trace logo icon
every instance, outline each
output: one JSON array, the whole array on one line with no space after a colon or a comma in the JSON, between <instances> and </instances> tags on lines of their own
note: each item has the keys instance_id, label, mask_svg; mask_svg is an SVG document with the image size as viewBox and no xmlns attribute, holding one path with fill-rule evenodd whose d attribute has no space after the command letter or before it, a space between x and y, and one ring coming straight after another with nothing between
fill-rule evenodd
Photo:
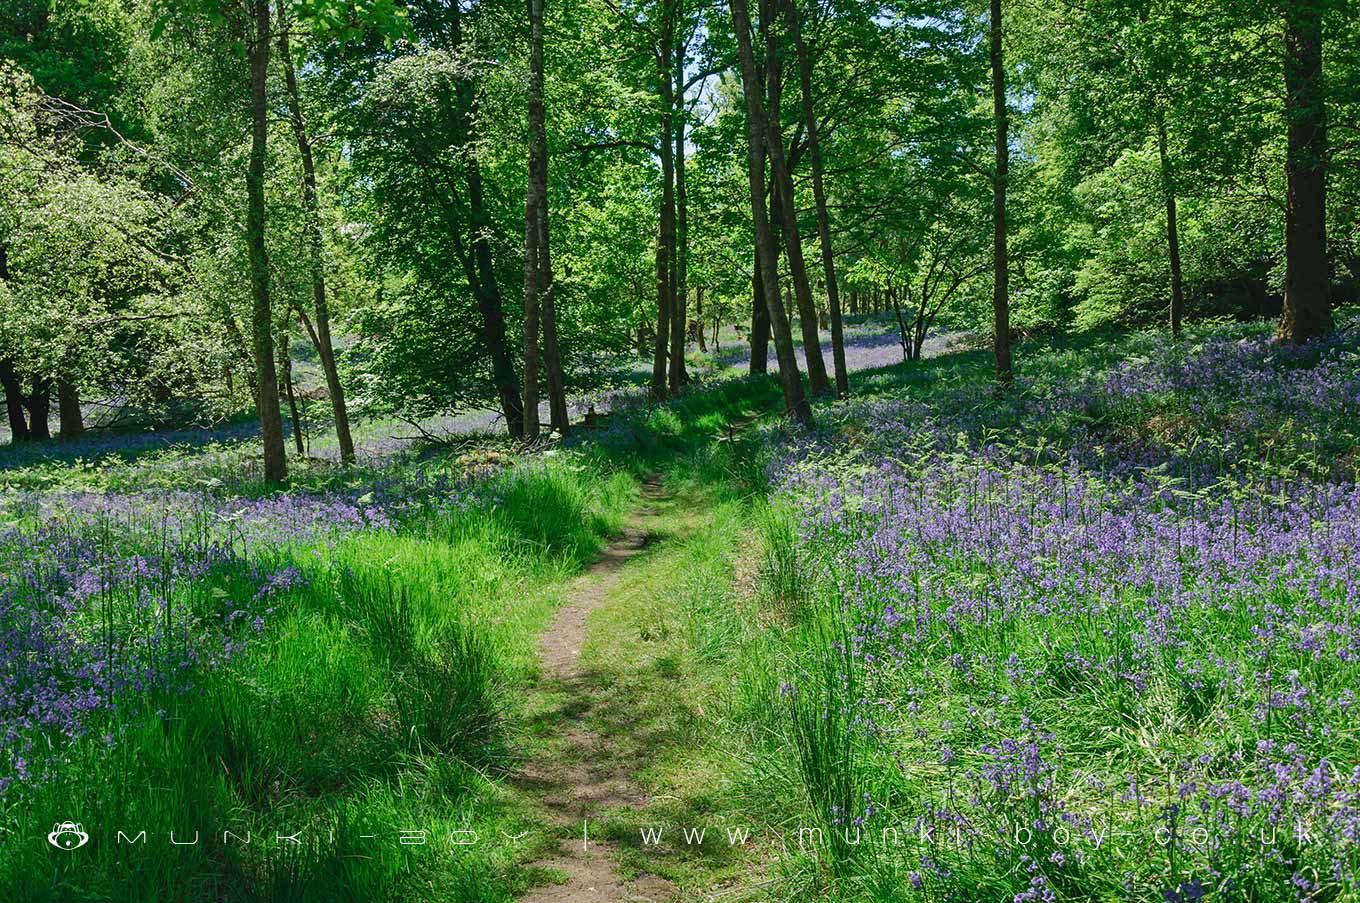
<instances>
[{"instance_id":1,"label":"logo icon","mask_svg":"<svg viewBox=\"0 0 1360 903\"><path fill-rule=\"evenodd\" d=\"M89 837L79 824L71 822L63 822L55 825L53 831L46 836L48 841L54 848L70 851L80 848L88 841Z\"/></svg>"}]
</instances>

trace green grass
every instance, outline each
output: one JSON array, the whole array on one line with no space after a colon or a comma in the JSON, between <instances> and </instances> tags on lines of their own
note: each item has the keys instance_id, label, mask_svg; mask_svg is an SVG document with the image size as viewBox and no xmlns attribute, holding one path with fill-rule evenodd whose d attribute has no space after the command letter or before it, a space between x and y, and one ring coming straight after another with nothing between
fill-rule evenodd
<instances>
[{"instance_id":1,"label":"green grass","mask_svg":"<svg viewBox=\"0 0 1360 903\"><path fill-rule=\"evenodd\" d=\"M189 693L142 694L68 750L60 771L2 814L6 841L0 845L0 898L25 901L318 900L508 900L532 878L514 867L543 837L534 835L512 845L451 846L450 831L469 829L494 838L501 827L530 821L522 803L506 794L496 778L515 763L520 702L517 691L533 676L535 641L556 606L555 590L616 531L636 492L633 480L573 452L516 471L500 481L495 507L420 519L393 533L359 533L330 548L286 550L309 580L276 598L268 629L239 657L217 670L199 670ZM79 821L92 836L88 847L56 859L43 837L53 824ZM425 845L400 843L403 827L428 832ZM117 830L134 839L146 830L145 843L117 843ZM180 844L198 834L198 844L170 846L170 831ZM275 840L300 831L300 843Z\"/></svg>"},{"instance_id":2,"label":"green grass","mask_svg":"<svg viewBox=\"0 0 1360 903\"><path fill-rule=\"evenodd\" d=\"M392 530L355 532L325 547L286 544L270 551L272 570L292 562L307 580L273 597L264 632L240 655L217 667L192 669L190 692L139 692L60 750L60 767L46 780L8 797L0 816L0 899L32 901L445 901L505 901L552 876L526 867L553 842L536 803L503 780L543 740L534 734L537 645L567 582L619 529L637 497L639 478L661 468L677 496L665 541L620 601L632 618L644 614L637 602L664 587L679 619L650 618L648 650L663 650L634 688L660 755L657 774L679 772L694 749L704 772L722 759L696 735L669 731L676 698L666 682L720 663L744 626L705 603L705 593L726 587L746 497L763 482L760 454L742 445L732 424L778 405L777 386L769 379L723 381L685 394L666 406L641 404L582 436L492 480L494 504L457 511L424 504ZM243 448L213 445L129 456L101 466L47 461L9 474L13 485L67 489L192 485L225 495L257 495L258 486L240 476ZM201 614L254 589L243 562L183 591L186 603ZM382 473L317 466L299 470L299 482L309 489L362 485ZM92 840L73 854L54 853L43 837L55 824L80 821ZM437 455L413 466L458 469L464 464ZM450 832L476 831L477 846L453 845ZM422 832L423 844L403 843L402 829ZM636 725L621 722L613 728L621 739Z\"/></svg>"}]
</instances>

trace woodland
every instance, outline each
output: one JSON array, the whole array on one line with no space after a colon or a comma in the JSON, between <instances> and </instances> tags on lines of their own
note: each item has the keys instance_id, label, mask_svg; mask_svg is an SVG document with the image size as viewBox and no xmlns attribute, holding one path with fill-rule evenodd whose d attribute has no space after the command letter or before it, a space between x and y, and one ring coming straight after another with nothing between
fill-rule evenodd
<instances>
[{"instance_id":1,"label":"woodland","mask_svg":"<svg viewBox=\"0 0 1360 903\"><path fill-rule=\"evenodd\" d=\"M0 899L19 901L1006 901L1360 901L1360 336L1360 9L1346 0L277 0L0 0L0 755Z\"/></svg>"}]
</instances>

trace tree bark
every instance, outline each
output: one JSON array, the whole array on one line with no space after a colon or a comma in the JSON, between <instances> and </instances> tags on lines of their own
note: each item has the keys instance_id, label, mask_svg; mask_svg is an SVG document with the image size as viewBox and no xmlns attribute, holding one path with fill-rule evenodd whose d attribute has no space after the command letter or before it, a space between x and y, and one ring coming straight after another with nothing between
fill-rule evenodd
<instances>
[{"instance_id":1,"label":"tree bark","mask_svg":"<svg viewBox=\"0 0 1360 903\"><path fill-rule=\"evenodd\" d=\"M69 379L60 379L57 384L59 427L60 438L68 441L80 438L85 433L77 383Z\"/></svg>"},{"instance_id":2,"label":"tree bark","mask_svg":"<svg viewBox=\"0 0 1360 903\"><path fill-rule=\"evenodd\" d=\"M560 432L567 432L567 401L562 372L562 353L559 349L552 279L552 260L548 244L548 134L543 102L543 0L528 0L529 24L529 163L528 186L525 191L524 274L524 434L527 439L539 439L539 339L540 317L544 332L543 363L548 379L548 421Z\"/></svg>"},{"instance_id":3,"label":"tree bark","mask_svg":"<svg viewBox=\"0 0 1360 903\"><path fill-rule=\"evenodd\" d=\"M252 335L257 377L257 412L260 420L263 449L264 478L267 485L278 486L287 481L287 471L273 342L269 259L265 241L265 176L268 118L269 114L266 95L271 41L271 17L269 0L254 0L254 33L250 39L247 52L251 78L252 138L246 182L248 198L247 226L252 304Z\"/></svg>"},{"instance_id":4,"label":"tree bark","mask_svg":"<svg viewBox=\"0 0 1360 903\"><path fill-rule=\"evenodd\" d=\"M1297 343L1330 333L1334 327L1331 311L1330 276L1326 253L1326 171L1328 151L1325 106L1326 97L1323 67L1323 33L1320 0L1294 0L1285 4L1285 49L1284 68L1287 139L1286 271L1283 310L1277 332L1279 340Z\"/></svg>"},{"instance_id":5,"label":"tree bark","mask_svg":"<svg viewBox=\"0 0 1360 903\"><path fill-rule=\"evenodd\" d=\"M815 395L830 394L831 387L821 350L817 313L808 278L797 219L796 198L790 171L784 153L780 108L782 91L775 31L776 0L768 0L765 31L769 107L765 122L768 130L767 150L778 209L778 217L787 258L807 364L811 392Z\"/></svg>"},{"instance_id":6,"label":"tree bark","mask_svg":"<svg viewBox=\"0 0 1360 903\"><path fill-rule=\"evenodd\" d=\"M673 261L675 241L674 163L672 140L674 102L671 70L674 39L674 0L663 0L663 20L658 67L658 85L661 113L659 144L662 184L656 264L657 298L657 321L651 390L653 398L660 400L667 396L668 361L671 345L670 329L680 329L682 325L671 322L675 306Z\"/></svg>"},{"instance_id":7,"label":"tree bark","mask_svg":"<svg viewBox=\"0 0 1360 903\"><path fill-rule=\"evenodd\" d=\"M550 423L561 435L566 433L569 423L555 312L555 287L551 265L549 215L547 192L548 174L546 119L544 100L544 36L543 32L544 0L527 0L530 26L530 58L528 96L529 162L530 195L526 199L526 230L532 225L538 232L531 255L526 231L526 294L529 289L529 267L535 268L535 306L543 331L542 363L547 377L549 400ZM531 203L536 203L536 212L531 218L527 207ZM526 342L529 341L528 320L526 316ZM537 428L536 412L533 425Z\"/></svg>"},{"instance_id":8,"label":"tree bark","mask_svg":"<svg viewBox=\"0 0 1360 903\"><path fill-rule=\"evenodd\" d=\"M824 167L820 151L819 131L813 100L811 59L802 35L800 17L794 0L783 0L784 10L797 55L803 116L811 165L813 189L822 265L827 292L836 389L838 397L845 398L849 393L848 374L844 346L843 321L835 268L824 182Z\"/></svg>"},{"instance_id":9,"label":"tree bark","mask_svg":"<svg viewBox=\"0 0 1360 903\"><path fill-rule=\"evenodd\" d=\"M696 314L695 318L697 325L697 339L700 352L707 352L705 336L706 332L705 327L703 304L704 287L701 285L696 287Z\"/></svg>"},{"instance_id":10,"label":"tree bark","mask_svg":"<svg viewBox=\"0 0 1360 903\"><path fill-rule=\"evenodd\" d=\"M279 344L279 356L284 392L288 405L289 413L296 453L300 457L305 457L306 450L301 421L292 375L291 356L287 336L281 336Z\"/></svg>"},{"instance_id":11,"label":"tree bark","mask_svg":"<svg viewBox=\"0 0 1360 903\"><path fill-rule=\"evenodd\" d=\"M1164 118L1158 117L1158 140L1160 173L1165 201L1167 238L1171 283L1171 293L1169 317L1170 330L1173 337L1180 336L1184 310L1182 274L1177 217L1177 198L1169 161L1167 129Z\"/></svg>"},{"instance_id":12,"label":"tree bark","mask_svg":"<svg viewBox=\"0 0 1360 903\"><path fill-rule=\"evenodd\" d=\"M688 330L687 299L687 261L688 245L687 194L685 168L685 117L684 94L682 89L676 100L676 113L674 123L674 153L676 232L673 257L672 320L671 355L669 371L669 384L672 393L679 391L688 380L684 356ZM674 63L675 84L683 86L684 53L679 53Z\"/></svg>"},{"instance_id":13,"label":"tree bark","mask_svg":"<svg viewBox=\"0 0 1360 903\"><path fill-rule=\"evenodd\" d=\"M1008 150L1008 117L1002 39L1002 0L990 0L990 57L995 128L995 167L993 179L993 228L994 274L993 309L994 317L994 351L997 387L1004 389L1012 382L1012 364L1010 343L1006 203L1009 155Z\"/></svg>"},{"instance_id":14,"label":"tree bark","mask_svg":"<svg viewBox=\"0 0 1360 903\"><path fill-rule=\"evenodd\" d=\"M0 384L3 388L12 444L30 439L28 423L24 413L24 402L25 398L19 376L11 363L5 360L0 360Z\"/></svg>"},{"instance_id":15,"label":"tree bark","mask_svg":"<svg viewBox=\"0 0 1360 903\"><path fill-rule=\"evenodd\" d=\"M23 404L28 416L28 440L46 440L51 438L49 425L50 415L50 405L51 381L47 378L35 375L31 381L32 391L23 398Z\"/></svg>"},{"instance_id":16,"label":"tree bark","mask_svg":"<svg viewBox=\"0 0 1360 903\"><path fill-rule=\"evenodd\" d=\"M355 455L346 402L338 371L331 334L329 308L324 269L324 250L314 158L310 136L306 129L289 41L289 30L285 27L279 31L279 51L282 58L289 111L302 168L302 198L312 287L315 327L315 344L326 381L342 464L352 463Z\"/></svg>"},{"instance_id":17,"label":"tree bark","mask_svg":"<svg viewBox=\"0 0 1360 903\"><path fill-rule=\"evenodd\" d=\"M466 158L465 169L472 255L476 278L469 278L483 324L482 337L492 364L492 375L509 435L514 439L522 436L524 415L520 381L515 369L506 330L502 298L489 239L493 225L486 211L480 168L475 151L474 120L472 114L476 104L475 87L468 79L460 79L456 84L459 123ZM460 4L450 4L451 39L454 46L461 48L462 41Z\"/></svg>"},{"instance_id":18,"label":"tree bark","mask_svg":"<svg viewBox=\"0 0 1360 903\"><path fill-rule=\"evenodd\" d=\"M523 436L527 441L536 441L540 436L538 371L539 357L539 326L541 265L540 248L542 233L539 220L542 208L539 196L538 165L537 157L542 148L534 138L536 127L542 129L542 114L541 96L536 104L534 86L535 76L531 65L529 100L529 125L530 139L525 211L524 296L523 333L524 337ZM528 0L531 24L536 10L541 10L541 0Z\"/></svg>"},{"instance_id":19,"label":"tree bark","mask_svg":"<svg viewBox=\"0 0 1360 903\"><path fill-rule=\"evenodd\" d=\"M23 414L22 395L17 374L11 362L7 360L0 360L0 385L3 389L12 444L26 440L28 436L28 426ZM7 281L9 277L8 256L7 247L0 243L0 281Z\"/></svg>"},{"instance_id":20,"label":"tree bark","mask_svg":"<svg viewBox=\"0 0 1360 903\"><path fill-rule=\"evenodd\" d=\"M753 294L752 321L750 338L751 354L749 365L749 374L766 374L768 370L768 360L770 333L770 325L769 312L765 300L762 273L757 250L753 266L752 284Z\"/></svg>"},{"instance_id":21,"label":"tree bark","mask_svg":"<svg viewBox=\"0 0 1360 903\"><path fill-rule=\"evenodd\" d=\"M483 340L492 364L492 374L509 434L513 439L523 436L523 412L520 379L515 369L507 336L501 292L497 279L488 234L491 224L485 209L479 165L475 159L469 159L466 164L469 210L473 230L472 247L478 276L476 292L479 311L483 324Z\"/></svg>"},{"instance_id":22,"label":"tree bark","mask_svg":"<svg viewBox=\"0 0 1360 903\"><path fill-rule=\"evenodd\" d=\"M811 407L804 393L786 314L779 297L776 250L765 205L766 197L763 144L770 133L763 102L758 89L759 84L751 38L751 26L747 0L729 0L739 52L744 90L748 152L748 172L755 242L765 303L774 340L787 412L804 425L812 425Z\"/></svg>"}]
</instances>

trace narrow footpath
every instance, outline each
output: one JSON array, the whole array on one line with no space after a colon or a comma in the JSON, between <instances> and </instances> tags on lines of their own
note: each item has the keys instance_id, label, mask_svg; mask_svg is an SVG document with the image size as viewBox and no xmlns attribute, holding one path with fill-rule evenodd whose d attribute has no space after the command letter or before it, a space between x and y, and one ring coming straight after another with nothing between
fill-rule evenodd
<instances>
[{"instance_id":1,"label":"narrow footpath","mask_svg":"<svg viewBox=\"0 0 1360 903\"><path fill-rule=\"evenodd\" d=\"M600 712L600 707L615 703L609 694L600 693L591 675L581 665L581 650L587 636L587 619L608 600L624 575L627 563L646 549L653 539L648 523L657 516L655 504L665 498L659 483L654 477L643 486L643 504L633 513L627 526L598 559L567 587L565 602L540 642L541 691L552 701L541 720L554 726L549 746L523 766L513 783L540 798L544 809L563 834L555 853L531 866L566 874L566 882L536 888L523 898L523 903L602 903L606 901L668 901L676 895L669 881L652 875L637 875L627 880L618 873L615 845L591 835L591 821L613 811L644 808L647 797L634 783L632 758L618 754L615 742L591 726L600 720L611 721L625 713Z\"/></svg>"}]
</instances>

